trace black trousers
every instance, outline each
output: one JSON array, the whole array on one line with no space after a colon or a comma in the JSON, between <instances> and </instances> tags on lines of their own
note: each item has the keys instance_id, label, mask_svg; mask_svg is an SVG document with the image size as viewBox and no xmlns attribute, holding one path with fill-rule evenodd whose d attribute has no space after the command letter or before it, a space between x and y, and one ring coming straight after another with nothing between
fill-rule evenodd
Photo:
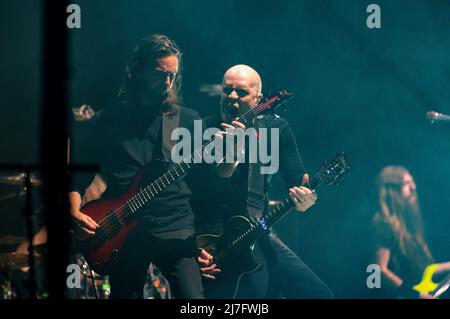
<instances>
[{"instance_id":1,"label":"black trousers","mask_svg":"<svg viewBox=\"0 0 450 319\"><path fill-rule=\"evenodd\" d=\"M174 298L189 299L200 299L204 298L200 272L198 264L196 260L197 250L195 244L195 239L191 236L186 239L163 239L147 234L139 234L128 240L122 254L117 268L110 274L111 294L112 298L126 299L131 298L143 299L143 288L146 280L147 272L150 262L156 264L170 284Z\"/></svg>"},{"instance_id":2,"label":"black trousers","mask_svg":"<svg viewBox=\"0 0 450 319\"><path fill-rule=\"evenodd\" d=\"M287 298L291 299L300 298L312 298L317 299L334 298L333 294L324 282L283 242L272 232L267 236L259 239L254 251L255 258L262 266L259 271L249 274L243 276L240 283L237 298Z\"/></svg>"}]
</instances>

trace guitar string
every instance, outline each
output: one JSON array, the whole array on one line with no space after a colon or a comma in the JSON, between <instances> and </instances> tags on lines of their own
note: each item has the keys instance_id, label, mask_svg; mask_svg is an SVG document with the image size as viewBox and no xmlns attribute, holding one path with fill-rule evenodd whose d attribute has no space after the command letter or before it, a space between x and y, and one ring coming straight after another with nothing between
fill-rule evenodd
<instances>
[{"instance_id":1,"label":"guitar string","mask_svg":"<svg viewBox=\"0 0 450 319\"><path fill-rule=\"evenodd\" d=\"M294 208L295 204L292 201L289 195L283 199L279 205L271 209L265 215L261 216L266 219L268 224L272 224L271 226L267 226L267 228L273 227L273 219L276 218L280 214L282 210L288 207L288 210L281 215L287 214L290 210ZM234 241L227 247L230 248L237 245L248 236L255 232L260 228L256 221L251 223L251 228L247 228L247 230L241 233L237 240ZM317 184L317 178L315 174L308 182L308 184L312 190L311 182L313 184Z\"/></svg>"}]
</instances>

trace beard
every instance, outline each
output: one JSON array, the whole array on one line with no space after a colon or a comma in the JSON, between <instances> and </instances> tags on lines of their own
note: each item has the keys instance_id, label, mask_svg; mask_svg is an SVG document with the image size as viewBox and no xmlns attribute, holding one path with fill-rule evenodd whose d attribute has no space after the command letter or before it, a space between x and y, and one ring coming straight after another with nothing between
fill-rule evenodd
<instances>
[{"instance_id":1,"label":"beard","mask_svg":"<svg viewBox=\"0 0 450 319\"><path fill-rule=\"evenodd\" d=\"M168 91L161 88L154 88L153 90L149 90L144 94L142 96L141 103L141 107L153 113L176 113L179 107L180 100L177 94L173 88Z\"/></svg>"},{"instance_id":2,"label":"beard","mask_svg":"<svg viewBox=\"0 0 450 319\"><path fill-rule=\"evenodd\" d=\"M409 208L417 207L418 205L418 199L416 191L411 191L410 195L406 198L406 206Z\"/></svg>"},{"instance_id":3,"label":"beard","mask_svg":"<svg viewBox=\"0 0 450 319\"><path fill-rule=\"evenodd\" d=\"M414 192L407 198L405 205L405 213L404 215L405 221L409 229L414 229L412 230L417 231L417 227L421 224L421 216L419 204L417 194L418 193Z\"/></svg>"},{"instance_id":4,"label":"beard","mask_svg":"<svg viewBox=\"0 0 450 319\"><path fill-rule=\"evenodd\" d=\"M179 105L179 99L177 95L174 90L170 90L166 96L161 103L160 113L167 113L171 114L175 113L178 109Z\"/></svg>"}]
</instances>

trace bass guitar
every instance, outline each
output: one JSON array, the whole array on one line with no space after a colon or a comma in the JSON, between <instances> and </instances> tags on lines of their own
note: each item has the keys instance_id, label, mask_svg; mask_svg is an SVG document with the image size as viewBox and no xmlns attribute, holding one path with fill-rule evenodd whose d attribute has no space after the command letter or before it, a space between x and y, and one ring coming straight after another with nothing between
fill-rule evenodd
<instances>
[{"instance_id":1,"label":"bass guitar","mask_svg":"<svg viewBox=\"0 0 450 319\"><path fill-rule=\"evenodd\" d=\"M440 264L436 263L430 265L425 268L421 281L416 285L412 287L417 292L431 295L435 299L439 298L442 294L446 292L450 286L450 273L445 276L440 282L436 283L433 280L433 276L434 276L439 265Z\"/></svg>"}]
</instances>

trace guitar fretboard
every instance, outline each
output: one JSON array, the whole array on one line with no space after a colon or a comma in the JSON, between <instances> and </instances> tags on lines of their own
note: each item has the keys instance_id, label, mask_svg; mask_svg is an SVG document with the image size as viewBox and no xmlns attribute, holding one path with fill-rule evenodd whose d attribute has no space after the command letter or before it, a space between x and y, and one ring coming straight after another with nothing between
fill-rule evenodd
<instances>
[{"instance_id":1,"label":"guitar fretboard","mask_svg":"<svg viewBox=\"0 0 450 319\"><path fill-rule=\"evenodd\" d=\"M250 225L250 227L243 232L239 236L229 243L228 248L229 249L234 246L238 245L242 241L246 240L249 238L253 241L257 239L270 229L271 227L285 215L291 211L295 206L290 196L287 196L280 204L270 210L266 213L257 221L253 221ZM315 190L320 183L320 177L316 174L310 181L308 185L311 190Z\"/></svg>"},{"instance_id":2,"label":"guitar fretboard","mask_svg":"<svg viewBox=\"0 0 450 319\"><path fill-rule=\"evenodd\" d=\"M185 174L191 167L195 163L201 158L201 153L204 149L212 141L209 141L203 145L201 149L196 150L188 159L184 159L180 164L172 164L166 172L161 176L142 189L134 196L128 200L126 204L133 214L146 205L149 201L155 198L171 184L177 180L181 176Z\"/></svg>"}]
</instances>

